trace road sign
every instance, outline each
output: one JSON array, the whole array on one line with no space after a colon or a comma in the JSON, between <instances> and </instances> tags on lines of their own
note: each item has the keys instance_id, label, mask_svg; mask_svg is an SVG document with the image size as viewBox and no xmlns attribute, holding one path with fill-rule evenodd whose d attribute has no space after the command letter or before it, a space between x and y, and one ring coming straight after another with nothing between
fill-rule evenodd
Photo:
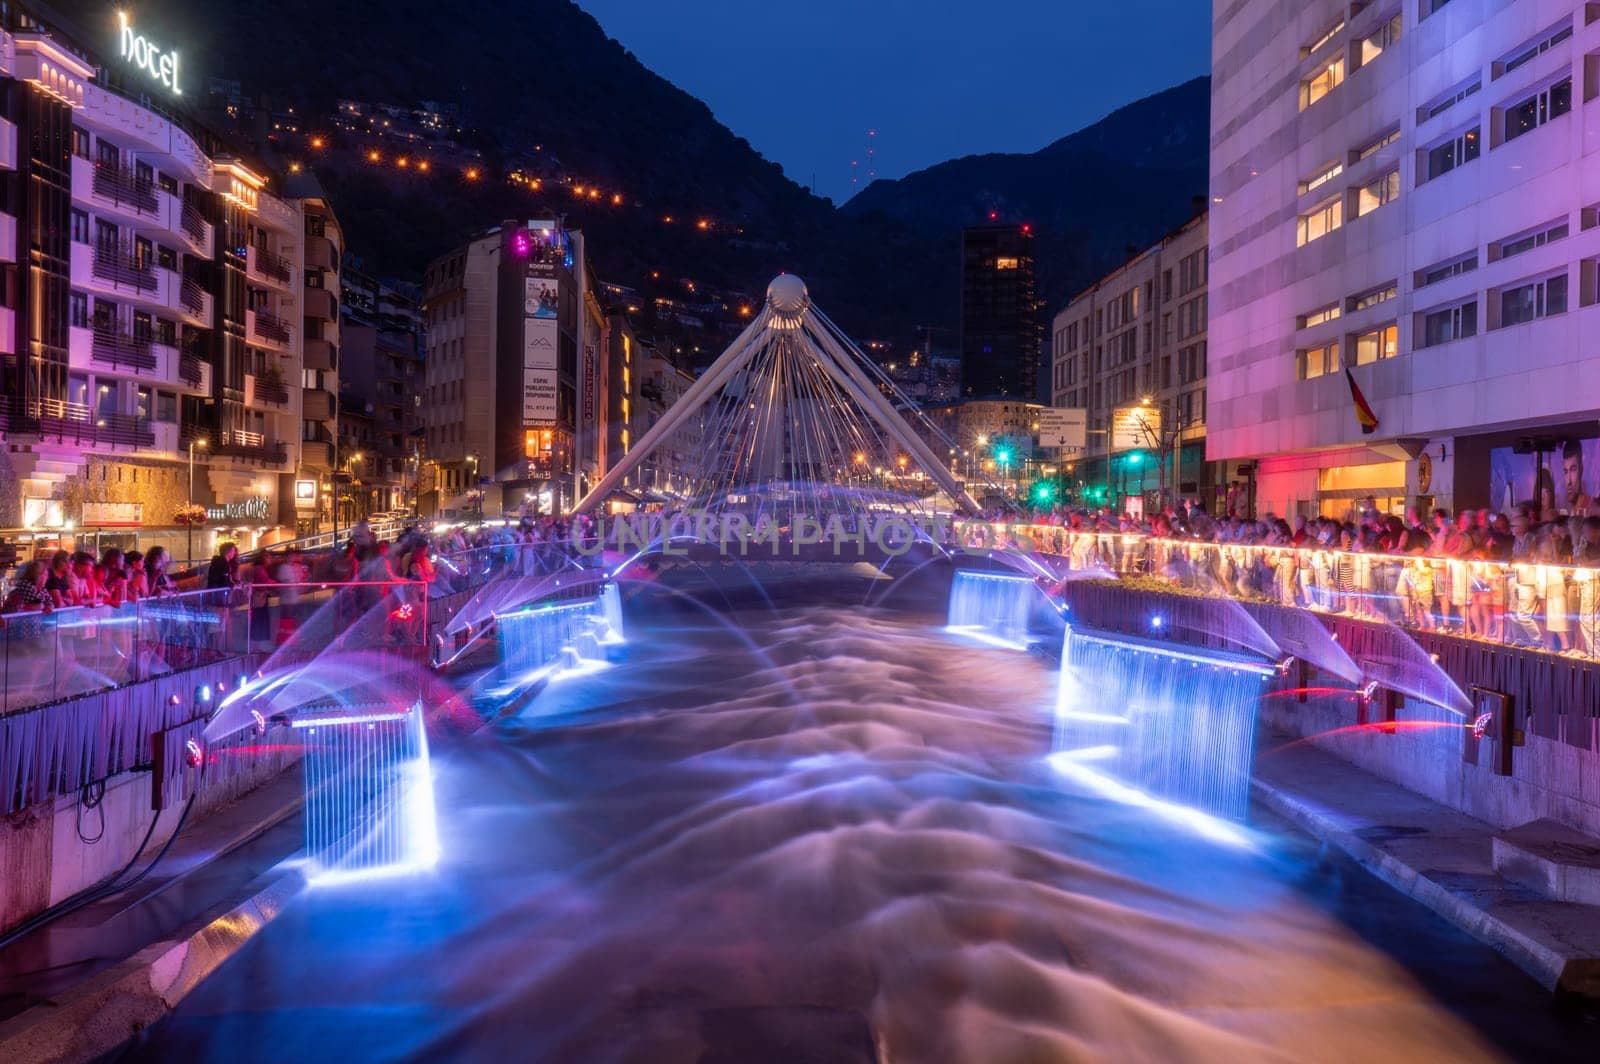
<instances>
[{"instance_id":1,"label":"road sign","mask_svg":"<svg viewBox=\"0 0 1600 1064\"><path fill-rule=\"evenodd\" d=\"M1080 451L1085 448L1087 437L1087 410L1082 408L1063 408L1047 407L1038 411L1037 417L1038 429L1038 446L1042 448L1057 448L1069 451Z\"/></svg>"},{"instance_id":2,"label":"road sign","mask_svg":"<svg viewBox=\"0 0 1600 1064\"><path fill-rule=\"evenodd\" d=\"M1138 405L1117 408L1113 411L1110 446L1112 451L1140 449L1158 449L1161 444L1162 422L1161 407Z\"/></svg>"}]
</instances>

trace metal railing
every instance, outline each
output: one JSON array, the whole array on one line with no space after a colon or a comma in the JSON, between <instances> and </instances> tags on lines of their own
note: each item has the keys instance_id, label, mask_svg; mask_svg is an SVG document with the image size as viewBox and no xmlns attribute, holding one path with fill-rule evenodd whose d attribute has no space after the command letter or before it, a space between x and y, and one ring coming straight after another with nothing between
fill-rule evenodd
<instances>
[{"instance_id":1,"label":"metal railing","mask_svg":"<svg viewBox=\"0 0 1600 1064\"><path fill-rule=\"evenodd\" d=\"M120 329L97 326L93 330L91 346L91 356L93 360L116 366L130 366L138 369L151 370L157 366L157 359L151 348L151 338L135 336Z\"/></svg>"},{"instance_id":2,"label":"metal railing","mask_svg":"<svg viewBox=\"0 0 1600 1064\"><path fill-rule=\"evenodd\" d=\"M1388 623L1421 631L1437 631L1481 641L1591 659L1600 658L1600 569L1533 558L1506 560L1345 551L1327 547L1203 542L1107 531L1083 531L1048 525L1009 525L1000 529L1017 547L1065 559L1064 569L1122 579L1148 579L1155 587L1251 602L1270 603Z\"/></svg>"},{"instance_id":3,"label":"metal railing","mask_svg":"<svg viewBox=\"0 0 1600 1064\"><path fill-rule=\"evenodd\" d=\"M132 171L105 164L97 164L94 171L92 192L94 196L117 205L131 206L141 214L156 214L159 208L153 181L138 176Z\"/></svg>"},{"instance_id":4,"label":"metal railing","mask_svg":"<svg viewBox=\"0 0 1600 1064\"><path fill-rule=\"evenodd\" d=\"M254 331L260 336L270 341L286 345L291 342L292 332L292 327L285 321L262 311L256 311L254 319Z\"/></svg>"},{"instance_id":5,"label":"metal railing","mask_svg":"<svg viewBox=\"0 0 1600 1064\"><path fill-rule=\"evenodd\" d=\"M156 440L148 419L119 414L96 414L86 405L51 399L28 400L13 396L0 400L0 427L10 433L27 434L78 444L106 444L152 448Z\"/></svg>"},{"instance_id":6,"label":"metal railing","mask_svg":"<svg viewBox=\"0 0 1600 1064\"><path fill-rule=\"evenodd\" d=\"M288 284L291 279L291 269L287 259L257 246L254 250L254 261L259 274L276 280L283 284Z\"/></svg>"},{"instance_id":7,"label":"metal railing","mask_svg":"<svg viewBox=\"0 0 1600 1064\"><path fill-rule=\"evenodd\" d=\"M206 223L199 209L193 204L187 201L182 204L179 220L180 228L185 235L197 245L203 245L205 241L205 231Z\"/></svg>"},{"instance_id":8,"label":"metal railing","mask_svg":"<svg viewBox=\"0 0 1600 1064\"><path fill-rule=\"evenodd\" d=\"M266 440L260 434L240 431L225 434L211 449L215 456L238 458L272 464L281 464L287 461L287 447L283 442Z\"/></svg>"},{"instance_id":9,"label":"metal railing","mask_svg":"<svg viewBox=\"0 0 1600 1064\"><path fill-rule=\"evenodd\" d=\"M197 282L189 278L184 277L179 288L179 305L192 316L199 317L203 315L205 309L204 302L204 290Z\"/></svg>"},{"instance_id":10,"label":"metal railing","mask_svg":"<svg viewBox=\"0 0 1600 1064\"><path fill-rule=\"evenodd\" d=\"M99 243L95 248L92 271L94 277L119 285L130 286L142 291L155 291L158 286L154 268L150 262L144 259L131 247Z\"/></svg>"}]
</instances>

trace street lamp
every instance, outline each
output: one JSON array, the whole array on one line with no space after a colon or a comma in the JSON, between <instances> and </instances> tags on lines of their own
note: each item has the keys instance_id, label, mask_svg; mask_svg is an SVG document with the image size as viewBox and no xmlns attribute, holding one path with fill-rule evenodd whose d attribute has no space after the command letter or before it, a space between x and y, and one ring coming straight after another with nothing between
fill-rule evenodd
<instances>
[{"instance_id":1,"label":"street lamp","mask_svg":"<svg viewBox=\"0 0 1600 1064\"><path fill-rule=\"evenodd\" d=\"M203 437L197 437L190 440L188 448L188 503L193 506L194 472L194 453L197 446L203 450L207 448L209 442ZM187 560L193 563L193 523L188 523L187 528Z\"/></svg>"}]
</instances>

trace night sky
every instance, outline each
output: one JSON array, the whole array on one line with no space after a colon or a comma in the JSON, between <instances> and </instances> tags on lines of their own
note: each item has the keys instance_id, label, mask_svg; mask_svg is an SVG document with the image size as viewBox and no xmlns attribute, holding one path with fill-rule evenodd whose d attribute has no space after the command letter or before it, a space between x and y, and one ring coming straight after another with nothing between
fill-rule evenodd
<instances>
[{"instance_id":1,"label":"night sky","mask_svg":"<svg viewBox=\"0 0 1600 1064\"><path fill-rule=\"evenodd\" d=\"M877 128L877 174L891 178L956 156L992 151L1032 151L1095 120L1116 107L1208 71L1210 56L1210 4L1202 0L1119 0L1111 5L1065 0L576 0L648 67L706 102L721 121L783 167L791 178L839 201L851 195L850 160L864 159L865 130Z\"/></svg>"}]
</instances>

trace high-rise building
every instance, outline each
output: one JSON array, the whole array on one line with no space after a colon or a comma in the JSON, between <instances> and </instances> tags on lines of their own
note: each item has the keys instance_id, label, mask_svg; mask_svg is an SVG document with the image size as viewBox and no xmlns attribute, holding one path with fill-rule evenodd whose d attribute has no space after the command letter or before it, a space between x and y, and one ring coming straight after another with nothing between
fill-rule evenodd
<instances>
[{"instance_id":1,"label":"high-rise building","mask_svg":"<svg viewBox=\"0 0 1600 1064\"><path fill-rule=\"evenodd\" d=\"M547 513L570 505L601 472L607 434L602 352L606 350L605 315L587 294L593 282L585 263L582 234L554 220L503 223L429 265L424 282L424 317L427 333L425 420L430 456L437 469L434 510L448 514L519 512L534 506Z\"/></svg>"},{"instance_id":2,"label":"high-rise building","mask_svg":"<svg viewBox=\"0 0 1600 1064\"><path fill-rule=\"evenodd\" d=\"M1051 333L1051 406L1085 409L1089 433L1083 453L1064 456L1063 484L1086 501L1119 506L1125 496L1148 496L1151 503L1180 498L1196 500L1212 509L1226 498L1227 471L1205 461L1208 342L1208 217L1201 213L1093 284L1054 316ZM1136 414L1137 435L1113 437L1112 425L1117 409L1148 407L1149 414Z\"/></svg>"},{"instance_id":3,"label":"high-rise building","mask_svg":"<svg viewBox=\"0 0 1600 1064\"><path fill-rule=\"evenodd\" d=\"M309 172L291 176L285 187L302 209L304 247L302 332L306 353L302 384L302 477L328 486L318 490L316 507L302 507L298 516L301 532L349 525L357 503L349 491L345 471L349 462L339 447L340 348L340 273L344 248L342 231L325 194Z\"/></svg>"},{"instance_id":4,"label":"high-rise building","mask_svg":"<svg viewBox=\"0 0 1600 1064\"><path fill-rule=\"evenodd\" d=\"M1032 226L992 224L965 229L962 234L962 274L960 340L963 396L982 398L1007 397L1031 402L1037 399L1039 357L1042 331L1035 287Z\"/></svg>"},{"instance_id":5,"label":"high-rise building","mask_svg":"<svg viewBox=\"0 0 1600 1064\"><path fill-rule=\"evenodd\" d=\"M224 535L250 547L269 530L294 527L302 433L304 272L307 247L304 204L261 167L241 160L178 114L187 67L139 64L137 57L172 53L165 44L127 51L128 39L144 40L123 16L108 16L103 40L78 41L13 4L0 11L0 73L7 79L0 100L0 166L7 170L0 231L0 525L83 546L162 544L183 557L191 542L197 555ZM191 537L176 515L192 503L208 511L205 529Z\"/></svg>"},{"instance_id":6,"label":"high-rise building","mask_svg":"<svg viewBox=\"0 0 1600 1064\"><path fill-rule=\"evenodd\" d=\"M370 276L347 262L342 271L341 300L340 434L342 454L351 455L349 492L358 517L377 512L411 512L415 506L422 445L423 337L421 311L416 299L398 287Z\"/></svg>"},{"instance_id":7,"label":"high-rise building","mask_svg":"<svg viewBox=\"0 0 1600 1064\"><path fill-rule=\"evenodd\" d=\"M1599 322L1600 160L1588 131L1596 116L1595 72L1600 40L1593 5L1573 0L1429 0L1405 5L1243 0L1215 10L1211 123L1211 297L1208 451L1213 458L1256 459L1256 510L1341 515L1369 496L1388 512L1410 503L1462 508L1541 500L1550 510L1580 510L1600 487L1600 360L1587 331ZM1366 433L1353 396L1352 379L1377 419Z\"/></svg>"}]
</instances>

